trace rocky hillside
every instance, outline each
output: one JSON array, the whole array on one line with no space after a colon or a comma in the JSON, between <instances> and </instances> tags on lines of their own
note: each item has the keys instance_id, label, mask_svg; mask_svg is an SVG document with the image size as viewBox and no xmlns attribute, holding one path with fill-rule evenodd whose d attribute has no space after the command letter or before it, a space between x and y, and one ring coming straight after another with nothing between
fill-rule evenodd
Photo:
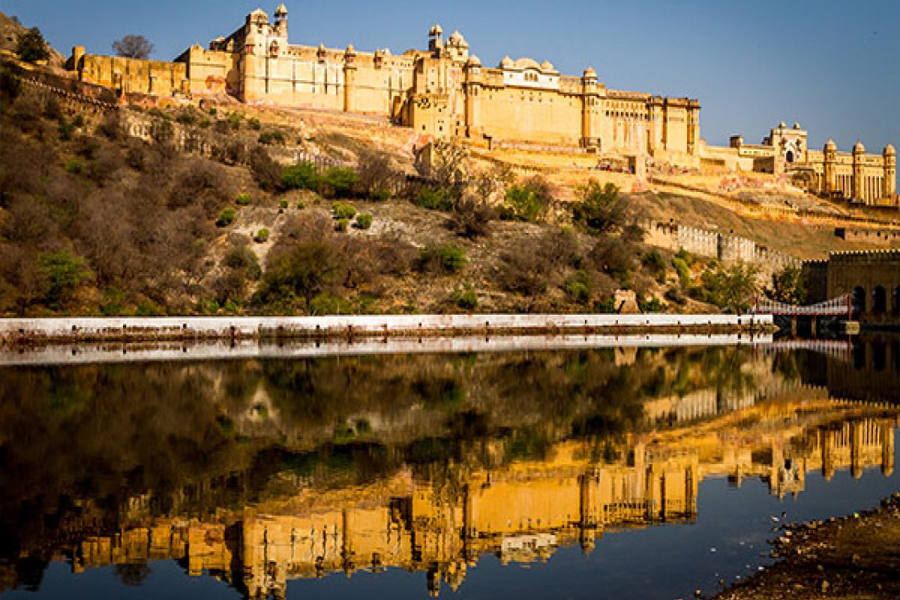
<instances>
[{"instance_id":1,"label":"rocky hillside","mask_svg":"<svg viewBox=\"0 0 900 600\"><path fill-rule=\"evenodd\" d=\"M18 45L18 41L20 36L27 31L27 28L19 22L15 16L11 17L0 11L0 51L15 53ZM63 67L66 61L65 57L51 46L49 44L47 47L50 54L49 65L53 67Z\"/></svg>"}]
</instances>

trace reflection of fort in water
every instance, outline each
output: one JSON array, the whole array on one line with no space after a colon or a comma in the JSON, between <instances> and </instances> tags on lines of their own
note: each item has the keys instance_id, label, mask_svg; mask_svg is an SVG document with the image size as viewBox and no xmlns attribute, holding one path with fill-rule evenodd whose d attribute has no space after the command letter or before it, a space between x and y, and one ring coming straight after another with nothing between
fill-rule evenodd
<instances>
[{"instance_id":1,"label":"reflection of fort in water","mask_svg":"<svg viewBox=\"0 0 900 600\"><path fill-rule=\"evenodd\" d=\"M298 478L293 482L298 492L257 507L207 520L163 519L142 520L140 501L133 503L133 524L114 536L89 537L72 548L74 569L158 559L180 559L192 576L207 571L234 584L251 597L285 597L287 580L394 567L427 572L429 590L436 594L443 581L455 589L464 579L467 568L488 552L497 555L504 563L546 560L558 546L579 544L588 553L607 529L693 521L696 515L698 483L706 477L726 477L737 486L745 478L760 477L778 497L803 491L807 472L820 471L827 481L836 471L849 470L857 478L869 467L890 476L894 467L894 432L900 411L831 400L822 388L776 384L774 389L728 394L713 390L653 401L645 407L649 419L671 427L645 434L631 434L625 444L599 448L587 441L558 442L543 460L518 461L496 469L469 469L457 464L447 468L453 474L417 480L408 470L360 489L308 490ZM492 452L500 442L479 442L478 452Z\"/></svg>"}]
</instances>

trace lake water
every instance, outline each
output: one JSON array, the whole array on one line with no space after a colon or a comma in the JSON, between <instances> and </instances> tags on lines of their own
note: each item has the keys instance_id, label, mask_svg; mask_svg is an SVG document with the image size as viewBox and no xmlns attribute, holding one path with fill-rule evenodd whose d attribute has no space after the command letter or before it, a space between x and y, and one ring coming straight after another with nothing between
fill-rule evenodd
<instances>
[{"instance_id":1,"label":"lake water","mask_svg":"<svg viewBox=\"0 0 900 600\"><path fill-rule=\"evenodd\" d=\"M46 363L25 357L0 357L0 432L0 594L5 598L543 598L667 599L709 594L771 562L768 543L782 522L843 515L868 508L899 488L897 430L900 414L900 342L895 338L817 343L658 347L646 338L630 346L463 353L328 351L272 347L255 357L190 349L103 348L95 352L58 352Z\"/></svg>"}]
</instances>

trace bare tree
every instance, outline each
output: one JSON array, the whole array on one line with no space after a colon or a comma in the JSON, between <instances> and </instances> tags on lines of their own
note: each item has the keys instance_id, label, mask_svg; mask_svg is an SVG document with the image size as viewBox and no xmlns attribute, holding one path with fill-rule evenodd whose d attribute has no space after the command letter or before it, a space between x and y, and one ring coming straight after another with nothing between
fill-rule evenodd
<instances>
[{"instance_id":1,"label":"bare tree","mask_svg":"<svg viewBox=\"0 0 900 600\"><path fill-rule=\"evenodd\" d=\"M144 37L140 35L128 34L121 39L113 42L112 49L118 56L137 59L147 59L154 49L154 45Z\"/></svg>"}]
</instances>

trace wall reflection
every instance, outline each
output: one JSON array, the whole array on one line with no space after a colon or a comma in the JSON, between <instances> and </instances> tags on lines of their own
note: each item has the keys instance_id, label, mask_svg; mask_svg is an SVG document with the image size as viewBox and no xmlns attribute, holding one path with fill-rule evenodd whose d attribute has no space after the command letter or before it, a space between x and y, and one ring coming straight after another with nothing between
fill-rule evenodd
<instances>
[{"instance_id":1,"label":"wall reflection","mask_svg":"<svg viewBox=\"0 0 900 600\"><path fill-rule=\"evenodd\" d=\"M821 381L836 359L806 353L744 352L729 349L713 360L702 352L514 357L492 357L486 362L420 358L397 369L380 361L352 361L340 368L305 365L301 371L283 366L251 364L238 373L195 365L180 368L180 392L211 390L213 410L197 419L218 424L203 437L225 468L201 464L193 477L175 474L168 485L146 486L154 466L145 455L136 459L142 473L127 475L140 491L120 499L78 491L77 481L59 491L69 509L56 505L31 528L4 519L5 547L16 546L0 563L0 586L39 585L39 575L28 580L27 561L68 560L74 571L118 564L120 577L141 581L141 565L157 559L178 560L190 575L209 574L230 583L248 597L285 597L288 580L396 568L426 572L428 590L435 596L444 585L456 590L483 555L496 555L503 563L545 561L561 546L576 546L591 553L606 531L695 520L698 486L705 478L724 477L737 487L748 478L760 478L778 498L803 493L808 472L821 472L827 481L844 469L858 479L867 468L894 473L894 435L900 413L897 405L837 399ZM394 393L389 399L370 401L365 412L302 412L295 402L309 400L299 389L326 395L353 383L347 373L372 375L374 389ZM532 390L560 384L569 401L588 389L591 409L569 402L540 409ZM11 445L28 443L28 433L5 428L1 437L4 474L17 472ZM2 499L6 508L35 502L23 486L18 495L7 487ZM410 411L441 423L424 432ZM146 387L152 372L129 373ZM422 370L437 387L421 389ZM198 440L182 451L190 454L204 449ZM101 386L91 392L110 391L108 375ZM597 408L619 406L613 413Z\"/></svg>"}]
</instances>

